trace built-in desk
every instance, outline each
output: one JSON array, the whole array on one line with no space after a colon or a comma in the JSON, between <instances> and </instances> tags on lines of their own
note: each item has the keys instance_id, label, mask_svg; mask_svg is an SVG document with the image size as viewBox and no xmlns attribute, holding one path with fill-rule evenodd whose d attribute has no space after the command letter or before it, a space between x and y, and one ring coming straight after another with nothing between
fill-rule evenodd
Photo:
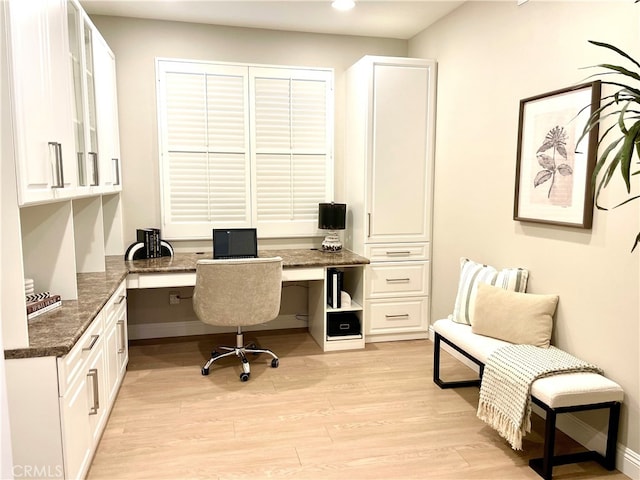
<instances>
[{"instance_id":1,"label":"built-in desk","mask_svg":"<svg viewBox=\"0 0 640 480\"><path fill-rule=\"evenodd\" d=\"M278 256L283 259L283 282L309 281L308 298L309 331L318 344L326 351L360 348L364 348L364 317L362 308L364 295L364 266L369 263L368 259L347 250L335 253L327 253L314 249L284 249L280 250L259 250L259 257L273 257ZM204 253L177 253L172 257L125 261L128 272L127 289L140 289L194 286L197 260L211 258L211 252ZM326 282L327 270L330 266L340 269L344 272L344 289L352 296L352 305L346 308L332 309L327 306ZM332 315L351 311L360 318L361 330L360 335L331 337L327 335L327 322L331 321Z\"/></svg>"}]
</instances>

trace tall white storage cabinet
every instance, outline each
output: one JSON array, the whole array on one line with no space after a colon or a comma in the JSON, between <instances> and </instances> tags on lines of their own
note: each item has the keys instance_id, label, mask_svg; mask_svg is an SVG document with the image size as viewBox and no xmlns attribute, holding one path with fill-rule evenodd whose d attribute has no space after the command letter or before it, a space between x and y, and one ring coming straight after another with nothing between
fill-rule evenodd
<instances>
[{"instance_id":1,"label":"tall white storage cabinet","mask_svg":"<svg viewBox=\"0 0 640 480\"><path fill-rule=\"evenodd\" d=\"M430 256L436 64L432 60L389 57L365 56L347 71L347 122L345 144L345 195L348 211L345 244L351 250L368 258L372 261L365 271L365 330L367 342L427 337L429 324Z\"/></svg>"}]
</instances>

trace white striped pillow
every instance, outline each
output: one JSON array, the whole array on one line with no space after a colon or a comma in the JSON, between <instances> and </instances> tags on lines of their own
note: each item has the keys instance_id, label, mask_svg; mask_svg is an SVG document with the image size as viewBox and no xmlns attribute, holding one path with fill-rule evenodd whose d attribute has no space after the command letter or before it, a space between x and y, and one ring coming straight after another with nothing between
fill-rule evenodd
<instances>
[{"instance_id":1,"label":"white striped pillow","mask_svg":"<svg viewBox=\"0 0 640 480\"><path fill-rule=\"evenodd\" d=\"M528 279L528 270L521 268L513 268L503 269L499 271L494 267L477 263L463 257L460 260L461 269L458 290L455 302L453 314L449 318L455 322L469 325L473 325L473 317L477 288L478 283L483 283L499 287L506 290L525 293Z\"/></svg>"}]
</instances>

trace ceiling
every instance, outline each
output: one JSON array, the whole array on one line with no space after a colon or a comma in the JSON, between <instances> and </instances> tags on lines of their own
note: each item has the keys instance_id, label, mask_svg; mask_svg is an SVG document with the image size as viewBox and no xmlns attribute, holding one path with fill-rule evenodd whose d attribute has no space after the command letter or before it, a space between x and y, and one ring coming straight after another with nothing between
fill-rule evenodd
<instances>
[{"instance_id":1,"label":"ceiling","mask_svg":"<svg viewBox=\"0 0 640 480\"><path fill-rule=\"evenodd\" d=\"M462 4L465 1L442 0L413 0L407 1L357 0L356 7L349 11L343 12L331 8L331 0L297 0L281 1L257 0L81 0L81 4L89 14L106 15L244 27L305 32L403 39L409 39Z\"/></svg>"}]
</instances>

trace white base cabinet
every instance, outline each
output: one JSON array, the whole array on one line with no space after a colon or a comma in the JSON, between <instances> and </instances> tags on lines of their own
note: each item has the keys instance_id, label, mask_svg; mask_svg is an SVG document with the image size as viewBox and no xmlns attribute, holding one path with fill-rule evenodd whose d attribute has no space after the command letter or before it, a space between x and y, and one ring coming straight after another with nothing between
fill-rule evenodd
<instances>
[{"instance_id":1,"label":"white base cabinet","mask_svg":"<svg viewBox=\"0 0 640 480\"><path fill-rule=\"evenodd\" d=\"M365 331L367 342L427 337L429 324L430 260L434 120L435 104L435 61L422 59L366 56L347 71L347 129L345 141L345 177L349 185L344 197L349 209L345 241L347 248L370 259L371 264L366 267L365 277L364 315L367 320Z\"/></svg>"},{"instance_id":2,"label":"white base cabinet","mask_svg":"<svg viewBox=\"0 0 640 480\"><path fill-rule=\"evenodd\" d=\"M76 479L85 477L103 431L125 372L128 358L126 331L126 286L123 282L68 354L63 357L44 357L6 360L8 396L14 459L14 468L20 468L20 478L53 478Z\"/></svg>"}]
</instances>

